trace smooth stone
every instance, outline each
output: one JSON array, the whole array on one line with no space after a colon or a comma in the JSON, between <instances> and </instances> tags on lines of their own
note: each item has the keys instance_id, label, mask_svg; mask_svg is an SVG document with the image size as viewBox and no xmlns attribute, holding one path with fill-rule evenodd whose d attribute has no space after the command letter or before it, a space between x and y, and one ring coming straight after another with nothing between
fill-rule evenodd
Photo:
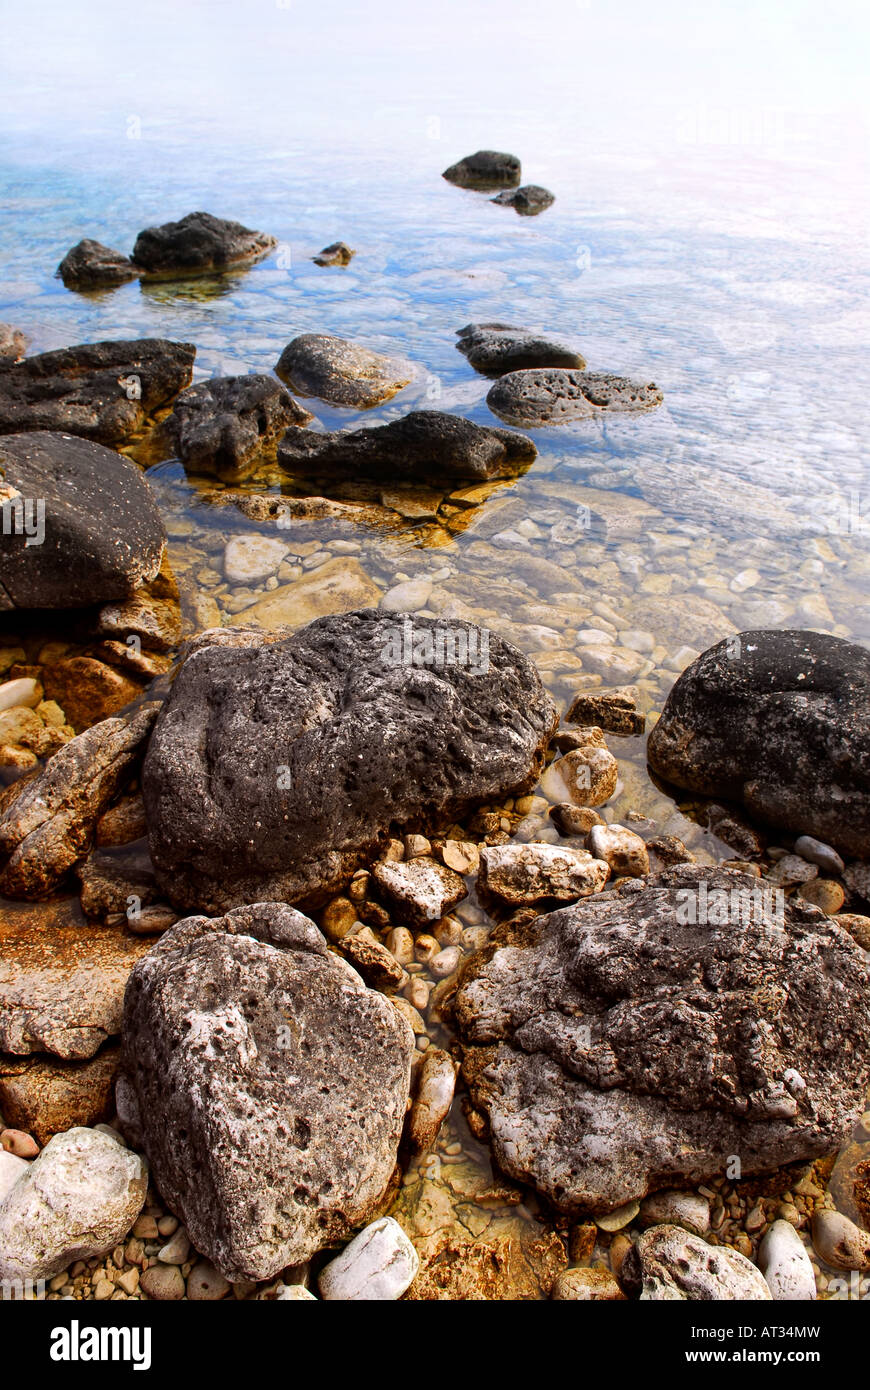
<instances>
[{"instance_id":1,"label":"smooth stone","mask_svg":"<svg viewBox=\"0 0 870 1390\"><path fill-rule=\"evenodd\" d=\"M379 606L383 611L406 612L414 612L426 607L433 586L428 580L409 580L393 586L381 598ZM0 699L2 699L2 687L0 687Z\"/></svg>"},{"instance_id":2,"label":"smooth stone","mask_svg":"<svg viewBox=\"0 0 870 1390\"><path fill-rule=\"evenodd\" d=\"M835 849L808 835L802 835L795 841L794 853L811 863L817 865L822 871L835 877L841 876L845 870L845 865L842 859Z\"/></svg>"},{"instance_id":3,"label":"smooth stone","mask_svg":"<svg viewBox=\"0 0 870 1390\"><path fill-rule=\"evenodd\" d=\"M274 590L266 597L244 608L230 620L230 627L246 628L252 624L267 629L302 627L317 618L348 612L358 609L377 606L383 593L354 557L339 556L291 583Z\"/></svg>"},{"instance_id":4,"label":"smooth stone","mask_svg":"<svg viewBox=\"0 0 870 1390\"><path fill-rule=\"evenodd\" d=\"M0 1146L2 1150L24 1159L31 1159L36 1157L39 1152L39 1145L28 1132L12 1128L4 1128L0 1133Z\"/></svg>"},{"instance_id":5,"label":"smooth stone","mask_svg":"<svg viewBox=\"0 0 870 1390\"><path fill-rule=\"evenodd\" d=\"M870 1233L860 1228L845 1215L837 1211L822 1208L815 1211L812 1220L812 1240L815 1251L828 1265L845 1270L870 1271Z\"/></svg>"},{"instance_id":6,"label":"smooth stone","mask_svg":"<svg viewBox=\"0 0 870 1390\"><path fill-rule=\"evenodd\" d=\"M759 1264L774 1300L797 1301L813 1301L817 1296L815 1278L810 1258L795 1228L787 1221L778 1218L767 1230L760 1243L758 1253Z\"/></svg>"},{"instance_id":7,"label":"smooth stone","mask_svg":"<svg viewBox=\"0 0 870 1390\"><path fill-rule=\"evenodd\" d=\"M673 1190L668 1190L655 1193L645 1198L640 1207L640 1218L645 1225L665 1224L682 1227L699 1235L704 1235L710 1230L710 1205L708 1199L693 1192Z\"/></svg>"},{"instance_id":8,"label":"smooth stone","mask_svg":"<svg viewBox=\"0 0 870 1390\"><path fill-rule=\"evenodd\" d=\"M291 548L286 541L256 535L232 537L224 549L223 563L224 575L228 582L234 584L256 584L276 573Z\"/></svg>"},{"instance_id":9,"label":"smooth stone","mask_svg":"<svg viewBox=\"0 0 870 1390\"><path fill-rule=\"evenodd\" d=\"M18 707L32 707L38 704L41 698L36 680L31 677L23 677L0 684L0 711L4 711Z\"/></svg>"},{"instance_id":10,"label":"smooth stone","mask_svg":"<svg viewBox=\"0 0 870 1390\"><path fill-rule=\"evenodd\" d=\"M615 758L606 748L588 744L570 751L549 765L541 779L541 791L552 801L558 803L569 802L576 806L593 807L603 805L615 794L618 781L618 765Z\"/></svg>"},{"instance_id":11,"label":"smooth stone","mask_svg":"<svg viewBox=\"0 0 870 1390\"><path fill-rule=\"evenodd\" d=\"M185 1282L180 1268L174 1265L154 1264L140 1275L140 1288L149 1298L158 1301L177 1301L183 1299L186 1291Z\"/></svg>"},{"instance_id":12,"label":"smooth stone","mask_svg":"<svg viewBox=\"0 0 870 1390\"><path fill-rule=\"evenodd\" d=\"M337 1257L328 1263L320 1273L318 1284L322 1298L329 1301L390 1301L399 1299L412 1283L419 1268L419 1258L414 1247L399 1224L392 1217L384 1217L369 1225L354 1238Z\"/></svg>"},{"instance_id":13,"label":"smooth stone","mask_svg":"<svg viewBox=\"0 0 870 1390\"><path fill-rule=\"evenodd\" d=\"M589 849L596 859L603 860L608 864L614 876L644 877L650 870L649 857L645 842L638 835L622 825L612 823L608 825L594 825L589 833Z\"/></svg>"},{"instance_id":14,"label":"smooth stone","mask_svg":"<svg viewBox=\"0 0 870 1390\"><path fill-rule=\"evenodd\" d=\"M640 1210L640 1204L637 1200L626 1203L611 1211L595 1216L595 1223L599 1228L607 1232L616 1232L622 1230L636 1218Z\"/></svg>"},{"instance_id":15,"label":"smooth stone","mask_svg":"<svg viewBox=\"0 0 870 1390\"><path fill-rule=\"evenodd\" d=\"M305 1286L300 1284L287 1285L281 1284L278 1288L275 1295L275 1301L318 1301L315 1297Z\"/></svg>"},{"instance_id":16,"label":"smooth stone","mask_svg":"<svg viewBox=\"0 0 870 1390\"><path fill-rule=\"evenodd\" d=\"M430 1047L425 1053L419 1076L417 1091L407 1120L407 1136L412 1152L421 1153L431 1148L435 1141L439 1131L452 1106L456 1081L456 1065L450 1054L436 1047Z\"/></svg>"}]
</instances>

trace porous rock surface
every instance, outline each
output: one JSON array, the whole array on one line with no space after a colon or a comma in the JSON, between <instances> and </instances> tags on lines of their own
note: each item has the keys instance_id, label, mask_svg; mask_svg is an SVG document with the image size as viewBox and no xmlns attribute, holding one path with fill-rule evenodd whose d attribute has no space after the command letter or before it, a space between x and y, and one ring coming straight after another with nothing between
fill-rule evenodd
<instances>
[{"instance_id":1,"label":"porous rock surface","mask_svg":"<svg viewBox=\"0 0 870 1390\"><path fill-rule=\"evenodd\" d=\"M509 424L529 428L566 424L611 413L649 410L661 404L664 393L653 383L645 384L612 374L588 372L569 368L537 368L511 372L500 378L490 390L486 399L490 409Z\"/></svg>"}]
</instances>

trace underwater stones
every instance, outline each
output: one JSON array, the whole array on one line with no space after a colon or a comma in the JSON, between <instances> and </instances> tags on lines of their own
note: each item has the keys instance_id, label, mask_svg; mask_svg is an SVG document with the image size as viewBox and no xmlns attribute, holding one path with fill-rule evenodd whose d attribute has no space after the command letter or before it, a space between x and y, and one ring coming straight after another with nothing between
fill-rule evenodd
<instances>
[{"instance_id":1,"label":"underwater stones","mask_svg":"<svg viewBox=\"0 0 870 1390\"><path fill-rule=\"evenodd\" d=\"M609 413L642 411L652 409L661 404L664 395L654 383L644 384L614 374L588 372L564 368L539 368L512 372L499 378L487 395L487 404L492 412L511 425L528 428L567 424L579 420L587 420Z\"/></svg>"},{"instance_id":2,"label":"underwater stones","mask_svg":"<svg viewBox=\"0 0 870 1390\"><path fill-rule=\"evenodd\" d=\"M246 627L252 624L268 629L302 626L319 617L377 605L383 593L353 557L338 556L295 581L272 590L265 596L230 619L230 627Z\"/></svg>"},{"instance_id":3,"label":"underwater stones","mask_svg":"<svg viewBox=\"0 0 870 1390\"><path fill-rule=\"evenodd\" d=\"M435 411L417 411L384 425L348 431L318 433L290 428L279 445L278 462L289 471L372 477L379 480L405 479L434 484L465 480L482 482L495 478L514 476L538 454L533 442L513 431L481 426L457 416Z\"/></svg>"},{"instance_id":4,"label":"underwater stones","mask_svg":"<svg viewBox=\"0 0 870 1390\"><path fill-rule=\"evenodd\" d=\"M519 185L521 177L521 164L519 159L512 154L487 150L481 150L460 160L446 169L441 177L461 187L482 190L513 187Z\"/></svg>"},{"instance_id":5,"label":"underwater stones","mask_svg":"<svg viewBox=\"0 0 870 1390\"><path fill-rule=\"evenodd\" d=\"M758 820L813 837L858 857L870 855L870 654L865 648L816 631L744 631L702 653L677 680L647 744L651 768L671 783L702 794L742 803Z\"/></svg>"},{"instance_id":6,"label":"underwater stones","mask_svg":"<svg viewBox=\"0 0 870 1390\"><path fill-rule=\"evenodd\" d=\"M61 431L107 444L123 443L143 427L147 418L189 384L196 347L159 338L123 341L102 341L34 355L16 363L0 361L0 435L24 431Z\"/></svg>"},{"instance_id":7,"label":"underwater stones","mask_svg":"<svg viewBox=\"0 0 870 1390\"><path fill-rule=\"evenodd\" d=\"M128 257L92 239L85 238L71 248L59 265L56 273L62 280L66 288L88 290L113 287L138 277L139 272Z\"/></svg>"},{"instance_id":8,"label":"underwater stones","mask_svg":"<svg viewBox=\"0 0 870 1390\"><path fill-rule=\"evenodd\" d=\"M468 623L427 618L401 619L367 610L322 618L291 636L272 642L239 632L239 646L201 645L182 665L149 746L142 777L151 850L160 883L174 904L211 911L267 898L296 902L326 902L385 837L391 823L445 815L534 785L557 715L532 665L514 648Z\"/></svg>"},{"instance_id":9,"label":"underwater stones","mask_svg":"<svg viewBox=\"0 0 870 1390\"><path fill-rule=\"evenodd\" d=\"M475 369L483 374L500 376L518 369L563 367L583 369L586 365L585 359L574 349L560 341L527 329L496 323L468 324L458 331L457 349L464 354Z\"/></svg>"},{"instance_id":10,"label":"underwater stones","mask_svg":"<svg viewBox=\"0 0 870 1390\"><path fill-rule=\"evenodd\" d=\"M139 233L133 249L132 260L136 267L147 275L168 277L220 272L257 261L277 245L276 237L245 227L239 223L202 212L194 212L177 221L145 229Z\"/></svg>"},{"instance_id":11,"label":"underwater stones","mask_svg":"<svg viewBox=\"0 0 870 1390\"><path fill-rule=\"evenodd\" d=\"M217 919L190 917L165 934L134 971L125 997L123 1070L118 1087L119 1116L130 1138L143 1145L162 1197L183 1220L193 1245L230 1280L270 1278L291 1264L300 1263L375 1215L394 1171L408 1094L414 1035L386 996L367 988L352 967L331 952L315 924L284 904L272 902L246 906Z\"/></svg>"},{"instance_id":12,"label":"underwater stones","mask_svg":"<svg viewBox=\"0 0 870 1390\"><path fill-rule=\"evenodd\" d=\"M358 409L368 408L390 399L411 380L414 374L414 367L403 359L385 356L343 339L320 334L304 334L292 340L283 351L275 369L278 376L298 395L318 397L335 406L346 406Z\"/></svg>"},{"instance_id":13,"label":"underwater stones","mask_svg":"<svg viewBox=\"0 0 870 1390\"><path fill-rule=\"evenodd\" d=\"M271 376L262 373L243 376L214 378L189 387L179 395L165 424L167 434L184 465L194 471L213 475L231 482L242 480L254 472L265 450L273 449L284 430L291 425L306 426L315 418L296 402L287 390Z\"/></svg>"},{"instance_id":14,"label":"underwater stones","mask_svg":"<svg viewBox=\"0 0 870 1390\"><path fill-rule=\"evenodd\" d=\"M565 907L492 944L466 966L453 1012L463 1047L463 1070L474 1106L488 1117L495 1157L508 1176L533 1184L562 1212L612 1210L662 1187L703 1182L726 1171L729 1155L739 1154L744 1175L832 1153L861 1113L870 1064L867 957L848 936L815 909L793 901L780 903L754 879L733 870L681 865Z\"/></svg>"}]
</instances>

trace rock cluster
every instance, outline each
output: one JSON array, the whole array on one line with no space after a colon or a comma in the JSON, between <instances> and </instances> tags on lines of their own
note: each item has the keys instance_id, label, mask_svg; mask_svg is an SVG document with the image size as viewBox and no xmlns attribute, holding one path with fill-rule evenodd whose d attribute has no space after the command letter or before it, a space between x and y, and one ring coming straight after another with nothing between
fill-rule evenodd
<instances>
[{"instance_id":1,"label":"rock cluster","mask_svg":"<svg viewBox=\"0 0 870 1390\"><path fill-rule=\"evenodd\" d=\"M252 374L247 376L214 378L187 388L177 397L165 427L174 449L185 466L198 473L211 474L230 482L243 480L254 473L266 450L274 451L277 441L289 426L307 426L315 418L296 402L287 390L271 377L263 374Z\"/></svg>"}]
</instances>

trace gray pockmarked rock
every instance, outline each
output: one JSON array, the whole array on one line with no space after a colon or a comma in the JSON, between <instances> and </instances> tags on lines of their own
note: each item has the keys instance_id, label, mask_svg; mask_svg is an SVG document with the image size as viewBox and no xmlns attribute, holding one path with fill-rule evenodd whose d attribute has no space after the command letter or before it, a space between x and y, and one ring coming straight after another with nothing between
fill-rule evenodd
<instances>
[{"instance_id":1,"label":"gray pockmarked rock","mask_svg":"<svg viewBox=\"0 0 870 1390\"><path fill-rule=\"evenodd\" d=\"M419 1268L419 1258L413 1245L400 1225L392 1217L384 1217L369 1225L354 1238L336 1258L328 1263L320 1273L318 1283L322 1299L333 1301L387 1301L399 1299L411 1284Z\"/></svg>"},{"instance_id":2,"label":"gray pockmarked rock","mask_svg":"<svg viewBox=\"0 0 870 1390\"><path fill-rule=\"evenodd\" d=\"M533 786L557 716L534 668L514 647L468 623L415 617L413 621L364 610L322 618L291 636L269 642L270 634L238 633L240 646L202 645L182 664L149 745L142 777L151 852L161 887L175 905L208 912L266 899L318 905L328 900L386 837L391 824L456 816L476 804Z\"/></svg>"},{"instance_id":3,"label":"gray pockmarked rock","mask_svg":"<svg viewBox=\"0 0 870 1390\"><path fill-rule=\"evenodd\" d=\"M516 370L547 367L585 368L586 362L578 351L563 342L524 328L498 323L468 324L458 332L457 349L464 354L475 369L483 374L499 376Z\"/></svg>"},{"instance_id":4,"label":"gray pockmarked rock","mask_svg":"<svg viewBox=\"0 0 870 1390\"><path fill-rule=\"evenodd\" d=\"M320 266L347 266L356 253L345 242L339 241L330 244L321 250L313 259L314 263Z\"/></svg>"},{"instance_id":5,"label":"gray pockmarked rock","mask_svg":"<svg viewBox=\"0 0 870 1390\"><path fill-rule=\"evenodd\" d=\"M415 368L406 360L377 353L346 340L321 334L303 334L292 340L283 351L275 369L278 376L296 393L304 397L315 396L337 406L347 406L361 409L370 407L390 399L413 379Z\"/></svg>"},{"instance_id":6,"label":"gray pockmarked rock","mask_svg":"<svg viewBox=\"0 0 870 1390\"><path fill-rule=\"evenodd\" d=\"M161 1196L183 1220L193 1245L230 1280L270 1278L290 1264L299 1263L374 1215L393 1174L408 1095L413 1034L389 999L365 986L353 968L330 951L316 925L288 906L272 902L243 907L221 918L190 917L166 933L133 972L125 996L122 1071L117 1090L119 1115L130 1138L147 1152Z\"/></svg>"},{"instance_id":7,"label":"gray pockmarked rock","mask_svg":"<svg viewBox=\"0 0 870 1390\"><path fill-rule=\"evenodd\" d=\"M106 246L95 240L87 238L73 246L60 263L56 273L67 288L86 290L113 287L138 277L139 272L127 256Z\"/></svg>"},{"instance_id":8,"label":"gray pockmarked rock","mask_svg":"<svg viewBox=\"0 0 870 1390\"><path fill-rule=\"evenodd\" d=\"M529 184L510 191L505 191L494 197L491 201L498 204L510 206L519 214L528 216L536 215L550 207L555 202L555 195L547 189L539 185Z\"/></svg>"},{"instance_id":9,"label":"gray pockmarked rock","mask_svg":"<svg viewBox=\"0 0 870 1390\"><path fill-rule=\"evenodd\" d=\"M472 1100L488 1117L496 1159L509 1176L534 1184L560 1211L609 1210L668 1185L700 1183L725 1172L730 1155L740 1155L744 1175L834 1152L860 1113L870 1068L870 1008L866 954L830 919L796 899L780 904L749 874L688 863L636 880L538 919L512 945L509 925L467 968L453 1007L464 1049L463 1067Z\"/></svg>"},{"instance_id":10,"label":"gray pockmarked rock","mask_svg":"<svg viewBox=\"0 0 870 1390\"><path fill-rule=\"evenodd\" d=\"M154 722L157 704L147 704L130 714L103 720L58 749L38 775L26 783L0 815L0 860L5 859L0 875L0 892L11 898L44 898L87 853L97 822L119 789L131 775L142 744Z\"/></svg>"},{"instance_id":11,"label":"gray pockmarked rock","mask_svg":"<svg viewBox=\"0 0 870 1390\"><path fill-rule=\"evenodd\" d=\"M760 1242L758 1255L760 1267L774 1300L797 1301L811 1301L816 1299L816 1283L811 1261L802 1241L794 1227L787 1221L778 1218L768 1229Z\"/></svg>"},{"instance_id":12,"label":"gray pockmarked rock","mask_svg":"<svg viewBox=\"0 0 870 1390\"><path fill-rule=\"evenodd\" d=\"M430 857L420 856L407 862L387 860L378 861L373 867L372 876L380 893L394 917L402 923L411 927L423 927L442 918L467 896L467 889L463 878L452 869Z\"/></svg>"},{"instance_id":13,"label":"gray pockmarked rock","mask_svg":"<svg viewBox=\"0 0 870 1390\"><path fill-rule=\"evenodd\" d=\"M629 1293L639 1293L642 1300L762 1301L771 1299L771 1292L761 1273L749 1259L737 1251L724 1246L710 1246L701 1238L677 1226L659 1225L643 1233L626 1254L621 1271L621 1282Z\"/></svg>"},{"instance_id":14,"label":"gray pockmarked rock","mask_svg":"<svg viewBox=\"0 0 870 1390\"><path fill-rule=\"evenodd\" d=\"M246 227L239 223L201 212L194 212L177 221L146 229L139 233L133 249L132 261L144 274L168 278L219 272L252 263L266 254L278 244L275 237Z\"/></svg>"},{"instance_id":15,"label":"gray pockmarked rock","mask_svg":"<svg viewBox=\"0 0 870 1390\"><path fill-rule=\"evenodd\" d=\"M279 438L290 425L305 427L315 418L298 403L282 385L269 375L252 374L244 376L214 378L189 387L180 394L165 425L168 436L183 463L193 471L214 475L228 481L240 481L252 475L265 452L274 449Z\"/></svg>"},{"instance_id":16,"label":"gray pockmarked rock","mask_svg":"<svg viewBox=\"0 0 870 1390\"><path fill-rule=\"evenodd\" d=\"M25 431L61 431L111 445L123 442L142 429L147 419L189 384L196 350L192 344L156 339L105 341L36 354L14 363L0 361L0 435Z\"/></svg>"},{"instance_id":17,"label":"gray pockmarked rock","mask_svg":"<svg viewBox=\"0 0 870 1390\"><path fill-rule=\"evenodd\" d=\"M648 742L648 760L655 771L666 780L703 795L740 802L759 820L816 838L858 857L870 857L870 653L863 647L815 631L746 631L705 651L677 680Z\"/></svg>"},{"instance_id":18,"label":"gray pockmarked rock","mask_svg":"<svg viewBox=\"0 0 870 1390\"><path fill-rule=\"evenodd\" d=\"M167 537L154 496L139 469L127 459L100 444L63 434L39 431L0 436L0 502L3 518L3 544L0 550L0 610L80 607L108 600L129 598L137 588L158 575Z\"/></svg>"},{"instance_id":19,"label":"gray pockmarked rock","mask_svg":"<svg viewBox=\"0 0 870 1390\"><path fill-rule=\"evenodd\" d=\"M531 441L516 432L480 426L457 416L435 411L417 411L387 424L357 430L320 433L294 428L288 430L278 448L278 462L289 471L390 479L405 479L436 484L467 480L477 482L514 476L536 457L537 451Z\"/></svg>"},{"instance_id":20,"label":"gray pockmarked rock","mask_svg":"<svg viewBox=\"0 0 870 1390\"><path fill-rule=\"evenodd\" d=\"M583 849L540 843L526 843L481 848L481 865L477 888L482 897L515 907L545 903L567 903L600 891L609 875L608 865Z\"/></svg>"},{"instance_id":21,"label":"gray pockmarked rock","mask_svg":"<svg viewBox=\"0 0 870 1390\"><path fill-rule=\"evenodd\" d=\"M124 1239L142 1209L147 1191L148 1171L143 1159L100 1130L75 1127L53 1138L29 1166L26 1174L12 1188L0 1206L0 1280L35 1280L51 1277L75 1261L101 1255Z\"/></svg>"},{"instance_id":22,"label":"gray pockmarked rock","mask_svg":"<svg viewBox=\"0 0 870 1390\"><path fill-rule=\"evenodd\" d=\"M485 191L491 189L516 187L521 181L521 161L512 154L487 150L481 150L460 160L446 169L442 176L446 180L462 187Z\"/></svg>"},{"instance_id":23,"label":"gray pockmarked rock","mask_svg":"<svg viewBox=\"0 0 870 1390\"><path fill-rule=\"evenodd\" d=\"M538 368L509 373L498 380L490 390L486 398L488 407L508 424L529 428L566 424L617 412L637 412L651 409L661 404L664 393L653 383L645 384L612 374L588 372L563 368Z\"/></svg>"}]
</instances>

